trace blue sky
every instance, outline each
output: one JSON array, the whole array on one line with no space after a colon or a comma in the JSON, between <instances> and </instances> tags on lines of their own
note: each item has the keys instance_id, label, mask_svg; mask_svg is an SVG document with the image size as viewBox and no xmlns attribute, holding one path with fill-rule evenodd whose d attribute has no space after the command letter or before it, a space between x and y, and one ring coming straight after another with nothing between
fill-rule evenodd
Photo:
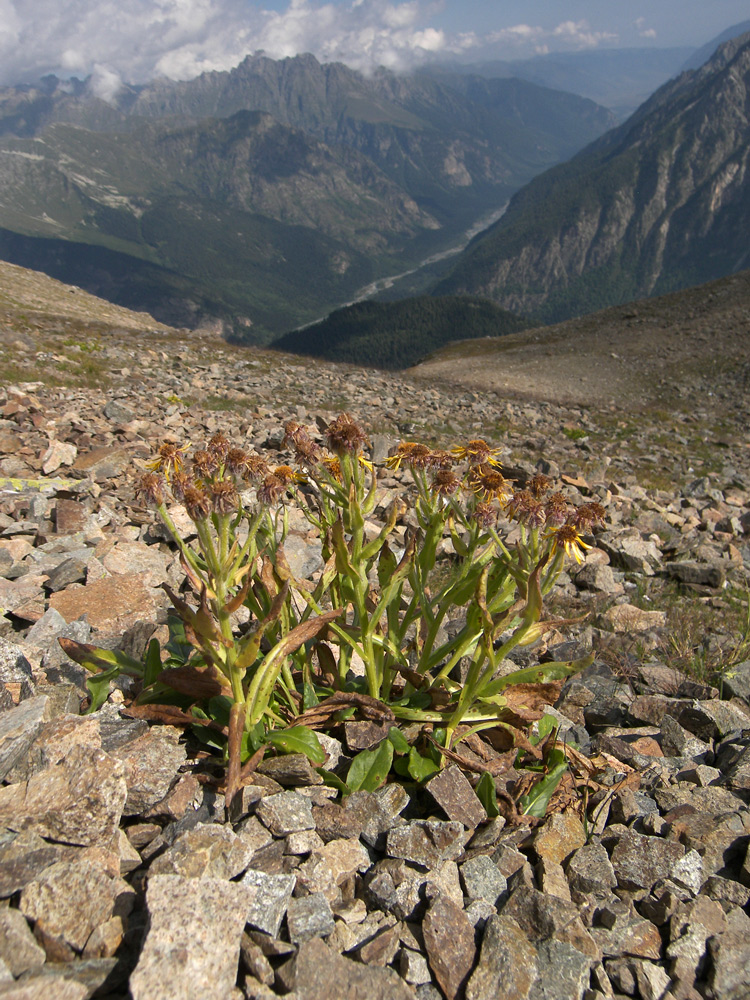
<instances>
[{"instance_id":1,"label":"blue sky","mask_svg":"<svg viewBox=\"0 0 750 1000\"><path fill-rule=\"evenodd\" d=\"M51 72L63 77L93 75L94 85L104 97L115 93L122 81L139 82L161 75L184 80L207 70L232 68L249 52L262 50L278 59L309 50L323 61L339 60L366 72L381 64L400 72L428 59L451 56L514 59L547 52L638 46L700 46L728 27L750 17L746 0L575 0L294 0L79 0L0 0L0 83L32 82Z\"/></svg>"}]
</instances>

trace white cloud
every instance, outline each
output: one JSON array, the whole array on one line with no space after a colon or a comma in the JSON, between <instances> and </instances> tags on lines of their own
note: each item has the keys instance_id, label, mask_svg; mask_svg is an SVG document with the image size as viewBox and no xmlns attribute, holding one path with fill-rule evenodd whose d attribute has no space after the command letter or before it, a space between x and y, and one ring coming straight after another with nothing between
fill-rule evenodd
<instances>
[{"instance_id":1,"label":"white cloud","mask_svg":"<svg viewBox=\"0 0 750 1000\"><path fill-rule=\"evenodd\" d=\"M591 30L586 21L566 21L551 31L523 23L483 35L469 31L451 37L432 23L445 0L289 0L284 10L267 9L254 0L0 0L0 83L33 82L46 74L92 76L91 88L110 101L124 81L138 83L160 74L175 79L189 79L209 70L226 70L238 64L247 54L261 50L274 59L310 51L322 61L340 61L366 72L381 65L401 71L439 54L479 52L494 44L504 57L522 56L558 48L585 48L608 42L616 36Z\"/></svg>"},{"instance_id":2,"label":"white cloud","mask_svg":"<svg viewBox=\"0 0 750 1000\"><path fill-rule=\"evenodd\" d=\"M657 37L657 33L655 29L646 27L646 19L643 17L639 17L634 21L634 25L640 37L644 38L653 39Z\"/></svg>"}]
</instances>

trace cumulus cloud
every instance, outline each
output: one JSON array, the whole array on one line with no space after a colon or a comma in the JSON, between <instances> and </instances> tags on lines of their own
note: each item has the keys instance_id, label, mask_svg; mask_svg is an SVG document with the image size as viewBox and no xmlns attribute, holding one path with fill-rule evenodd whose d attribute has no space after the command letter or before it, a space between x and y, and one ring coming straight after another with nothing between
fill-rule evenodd
<instances>
[{"instance_id":1,"label":"cumulus cloud","mask_svg":"<svg viewBox=\"0 0 750 1000\"><path fill-rule=\"evenodd\" d=\"M90 77L90 86L100 97L111 101L124 81L138 83L160 75L175 79L190 79L205 71L230 69L250 53L263 50L271 58L283 58L310 51L322 61L340 61L366 72L382 65L400 71L439 55L479 52L494 44L508 57L546 51L549 46L581 49L610 41L616 36L591 30L586 21L566 21L549 31L526 23L479 35L469 31L452 37L434 24L444 0L290 0L284 9L269 9L252 0L0 0L0 83L34 82L49 72L62 77Z\"/></svg>"},{"instance_id":2,"label":"cumulus cloud","mask_svg":"<svg viewBox=\"0 0 750 1000\"><path fill-rule=\"evenodd\" d=\"M646 27L646 20L644 17L640 17L635 20L634 25L640 37L649 39L653 39L657 37L657 33L655 29Z\"/></svg>"}]
</instances>

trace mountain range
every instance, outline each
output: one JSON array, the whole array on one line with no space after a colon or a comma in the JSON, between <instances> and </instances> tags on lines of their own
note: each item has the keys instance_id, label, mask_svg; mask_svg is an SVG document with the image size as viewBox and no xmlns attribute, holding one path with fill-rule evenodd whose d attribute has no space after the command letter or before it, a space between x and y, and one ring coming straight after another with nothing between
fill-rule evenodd
<instances>
[{"instance_id":1,"label":"mountain range","mask_svg":"<svg viewBox=\"0 0 750 1000\"><path fill-rule=\"evenodd\" d=\"M0 90L0 257L79 285L122 304L149 310L161 320L193 326L217 317L233 337L257 344L321 316L378 278L418 265L421 260L455 245L480 216L500 211L510 195L543 169L566 158L614 124L612 113L588 100L514 79L492 79L464 74L400 77L383 70L368 78L340 64L322 65L309 55L278 61L256 54L229 72L207 73L189 82L158 81L142 87L126 87L105 102L87 84L46 78L40 86Z\"/></svg>"},{"instance_id":2,"label":"mountain range","mask_svg":"<svg viewBox=\"0 0 750 1000\"><path fill-rule=\"evenodd\" d=\"M448 276L434 288L435 295L466 294L488 297L503 307L538 322L553 322L638 298L665 293L715 279L750 266L747 234L750 223L750 101L750 32L723 44L702 68L686 71L659 89L629 120L599 138L569 161L538 176L515 195L503 217L468 246Z\"/></svg>"}]
</instances>

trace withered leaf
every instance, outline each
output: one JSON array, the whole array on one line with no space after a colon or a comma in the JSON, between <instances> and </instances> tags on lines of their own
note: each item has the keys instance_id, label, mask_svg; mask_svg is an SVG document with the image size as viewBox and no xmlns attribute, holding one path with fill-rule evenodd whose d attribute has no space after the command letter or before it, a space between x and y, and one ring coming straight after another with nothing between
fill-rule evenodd
<instances>
[{"instance_id":1,"label":"withered leaf","mask_svg":"<svg viewBox=\"0 0 750 1000\"><path fill-rule=\"evenodd\" d=\"M159 675L159 680L174 690L197 700L206 699L226 693L228 689L223 686L219 681L215 667L199 668L191 666L184 666L163 670Z\"/></svg>"}]
</instances>

